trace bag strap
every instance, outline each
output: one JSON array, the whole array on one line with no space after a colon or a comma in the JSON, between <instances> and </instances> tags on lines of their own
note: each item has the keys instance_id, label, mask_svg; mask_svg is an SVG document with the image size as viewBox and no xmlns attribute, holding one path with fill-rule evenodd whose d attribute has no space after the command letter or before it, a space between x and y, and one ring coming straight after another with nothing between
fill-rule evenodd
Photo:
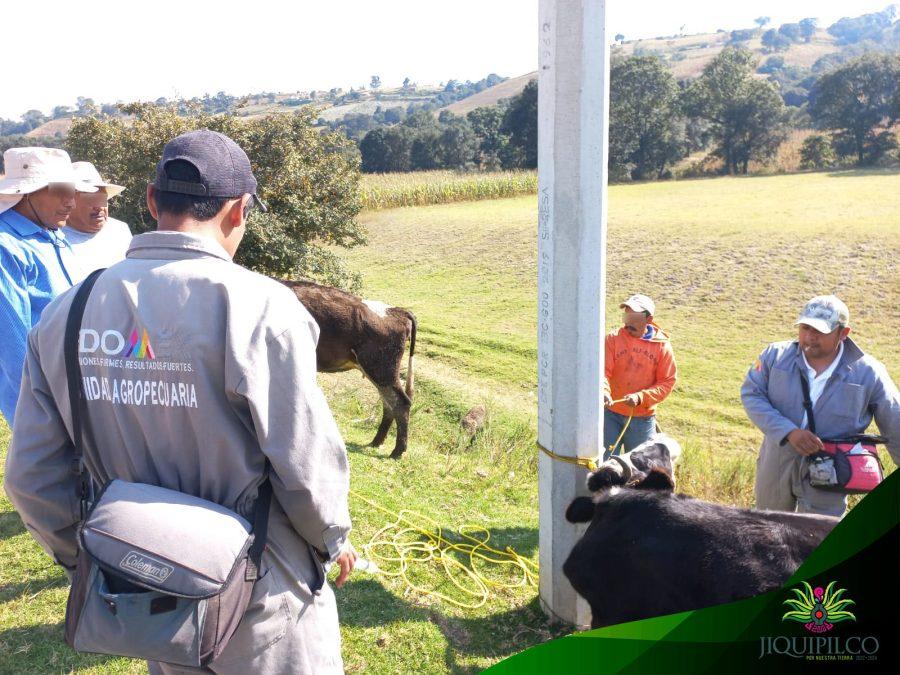
<instances>
[{"instance_id":1,"label":"bag strap","mask_svg":"<svg viewBox=\"0 0 900 675\"><path fill-rule=\"evenodd\" d=\"M85 469L84 460L84 434L88 424L85 398L81 381L81 372L78 362L78 346L81 323L88 298L94 285L105 268L93 271L81 284L76 292L68 313L64 337L64 354L69 400L72 419L72 438L74 450L73 470L79 477L79 497L81 518L83 521L86 511L86 507L91 491L90 478Z\"/></svg>"},{"instance_id":2,"label":"bag strap","mask_svg":"<svg viewBox=\"0 0 900 675\"><path fill-rule=\"evenodd\" d=\"M269 514L272 494L272 485L269 476L269 465L267 461L266 466L266 478L260 486L254 508L253 541L248 551L248 563L245 576L246 581L255 581L259 575L262 554L266 545Z\"/></svg>"},{"instance_id":3,"label":"bag strap","mask_svg":"<svg viewBox=\"0 0 900 675\"><path fill-rule=\"evenodd\" d=\"M808 428L812 433L816 434L815 422L813 412L813 406L811 400L809 384L806 377L800 369L799 374L803 396L803 405L807 415Z\"/></svg>"}]
</instances>

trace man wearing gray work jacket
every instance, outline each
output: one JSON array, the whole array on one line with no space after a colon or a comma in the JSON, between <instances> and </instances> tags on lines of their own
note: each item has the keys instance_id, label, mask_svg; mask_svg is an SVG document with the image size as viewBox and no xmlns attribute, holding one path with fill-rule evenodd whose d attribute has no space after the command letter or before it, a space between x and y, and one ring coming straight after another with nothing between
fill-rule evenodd
<instances>
[{"instance_id":1,"label":"man wearing gray work jacket","mask_svg":"<svg viewBox=\"0 0 900 675\"><path fill-rule=\"evenodd\" d=\"M757 508L841 516L846 511L846 496L810 486L807 457L823 449L822 439L846 438L865 432L873 418L879 430L887 439L887 448L895 463L900 464L900 395L884 366L871 356L864 353L849 336L849 310L841 300L832 295L815 297L807 303L795 325L799 326L798 340L769 344L749 372L741 390L741 398L750 420L765 433L757 464L755 491ZM800 376L808 380L816 432L810 431L804 404Z\"/></svg>"},{"instance_id":2,"label":"man wearing gray work jacket","mask_svg":"<svg viewBox=\"0 0 900 675\"><path fill-rule=\"evenodd\" d=\"M323 563L337 562L341 587L357 558L349 542L348 465L343 441L316 379L317 324L286 287L231 262L242 237L248 212L258 200L248 157L230 138L207 130L184 134L167 143L153 184L147 187L147 203L159 230L134 237L125 259L101 274L86 306L78 347L93 439L87 446L85 462L93 478L101 484L112 478L163 486L216 502L250 518L268 460L273 496L262 569L243 620L221 656L210 663L209 672L240 675L263 673L343 673L335 596L326 582ZM6 467L5 489L32 535L57 562L71 572L76 560L77 476L72 470L71 418L62 350L65 322L75 292L68 291L50 305L29 335L22 387ZM180 673L180 669L151 662L151 673Z\"/></svg>"}]
</instances>

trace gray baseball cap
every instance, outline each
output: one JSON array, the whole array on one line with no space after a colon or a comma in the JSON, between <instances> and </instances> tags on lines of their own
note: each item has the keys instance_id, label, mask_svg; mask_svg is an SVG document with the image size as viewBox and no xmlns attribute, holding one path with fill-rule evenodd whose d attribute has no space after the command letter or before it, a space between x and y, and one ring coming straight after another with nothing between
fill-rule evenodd
<instances>
[{"instance_id":1,"label":"gray baseball cap","mask_svg":"<svg viewBox=\"0 0 900 675\"><path fill-rule=\"evenodd\" d=\"M263 212L267 209L256 193L257 182L252 172L248 156L233 140L221 133L205 129L183 133L167 143L158 164L154 186L157 190L204 197L237 198L249 193ZM169 179L165 168L173 160L183 160L194 166L200 174L200 182Z\"/></svg>"},{"instance_id":2,"label":"gray baseball cap","mask_svg":"<svg viewBox=\"0 0 900 675\"><path fill-rule=\"evenodd\" d=\"M849 310L843 301L833 295L813 297L805 306L795 325L805 324L822 333L830 333L840 326L849 326Z\"/></svg>"}]
</instances>

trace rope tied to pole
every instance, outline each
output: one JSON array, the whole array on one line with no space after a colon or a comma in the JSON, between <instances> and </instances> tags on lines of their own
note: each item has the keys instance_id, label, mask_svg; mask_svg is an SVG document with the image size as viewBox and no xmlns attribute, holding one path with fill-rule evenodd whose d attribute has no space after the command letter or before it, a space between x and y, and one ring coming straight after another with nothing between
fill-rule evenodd
<instances>
[{"instance_id":1,"label":"rope tied to pole","mask_svg":"<svg viewBox=\"0 0 900 675\"><path fill-rule=\"evenodd\" d=\"M575 457L557 454L539 443L536 443L537 447L545 454L553 459L583 467L591 472L595 472L599 467L599 458ZM618 454L616 449L618 448L634 416L634 408L629 415L623 428L615 442L609 446L609 450L612 455ZM610 405L627 402L624 398L611 401Z\"/></svg>"}]
</instances>

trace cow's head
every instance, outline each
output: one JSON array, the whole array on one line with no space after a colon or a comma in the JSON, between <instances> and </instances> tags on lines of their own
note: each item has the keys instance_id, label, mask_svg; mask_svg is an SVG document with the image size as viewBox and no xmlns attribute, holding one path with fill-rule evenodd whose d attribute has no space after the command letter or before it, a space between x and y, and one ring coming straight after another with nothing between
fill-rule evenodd
<instances>
[{"instance_id":1,"label":"cow's head","mask_svg":"<svg viewBox=\"0 0 900 675\"><path fill-rule=\"evenodd\" d=\"M647 441L626 454L613 456L599 467L597 471L588 476L587 485L591 493L615 486L629 486L640 482L655 467L665 469L670 476L674 476L674 467L681 454L681 446L673 437L660 433L654 435Z\"/></svg>"},{"instance_id":2,"label":"cow's head","mask_svg":"<svg viewBox=\"0 0 900 675\"><path fill-rule=\"evenodd\" d=\"M594 517L598 508L602 508L604 502L612 498L622 490L618 487L614 486L602 490L589 497L576 497L570 504L566 512L566 519L573 523L590 522ZM643 491L661 492L670 494L674 492L675 484L674 479L667 469L660 467L653 467L636 482L629 484L627 488Z\"/></svg>"}]
</instances>

